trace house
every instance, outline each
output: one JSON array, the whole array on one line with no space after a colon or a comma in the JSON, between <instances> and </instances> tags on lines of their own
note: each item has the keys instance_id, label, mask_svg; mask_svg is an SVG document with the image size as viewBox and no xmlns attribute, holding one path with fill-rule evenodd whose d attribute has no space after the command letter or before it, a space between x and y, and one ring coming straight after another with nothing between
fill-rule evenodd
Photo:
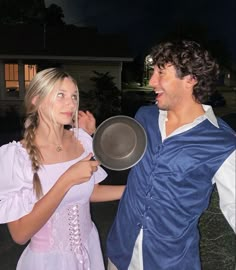
<instances>
[{"instance_id":1,"label":"house","mask_svg":"<svg viewBox=\"0 0 236 270\"><path fill-rule=\"evenodd\" d=\"M235 89L236 83L236 64L234 63L232 63L231 67L227 68L224 68L224 74L223 72L224 76L224 84L229 87L233 87L233 89Z\"/></svg>"},{"instance_id":2,"label":"house","mask_svg":"<svg viewBox=\"0 0 236 270\"><path fill-rule=\"evenodd\" d=\"M94 71L102 73L108 72L114 78L114 82L119 89L121 89L121 82L122 66L124 62L128 62L133 60L128 48L127 41L123 36L115 35L100 35L95 28L90 28L84 27L80 28L73 25L52 26L42 25L33 25L17 24L15 25L0 25L0 32L1 39L0 46L0 115L3 115L8 109L13 107L22 113L22 105L25 93L32 78L38 71L48 67L62 67L72 75L77 80L80 91L88 91L94 88L93 83L90 78L94 76Z\"/></svg>"}]
</instances>

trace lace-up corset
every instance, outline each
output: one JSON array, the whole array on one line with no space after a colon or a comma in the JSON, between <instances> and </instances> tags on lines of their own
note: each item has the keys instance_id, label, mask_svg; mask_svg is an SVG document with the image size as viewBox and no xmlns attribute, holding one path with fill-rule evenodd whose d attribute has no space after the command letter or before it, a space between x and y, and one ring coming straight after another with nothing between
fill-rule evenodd
<instances>
[{"instance_id":1,"label":"lace-up corset","mask_svg":"<svg viewBox=\"0 0 236 270\"><path fill-rule=\"evenodd\" d=\"M38 233L31 239L30 248L36 251L56 251L74 253L76 256L80 264L83 265L83 269L89 270L90 268L89 257L87 249L87 241L89 234L92 229L93 225L90 215L90 205L88 201L87 203L82 205L76 204L70 205L63 208L59 209Z\"/></svg>"}]
</instances>

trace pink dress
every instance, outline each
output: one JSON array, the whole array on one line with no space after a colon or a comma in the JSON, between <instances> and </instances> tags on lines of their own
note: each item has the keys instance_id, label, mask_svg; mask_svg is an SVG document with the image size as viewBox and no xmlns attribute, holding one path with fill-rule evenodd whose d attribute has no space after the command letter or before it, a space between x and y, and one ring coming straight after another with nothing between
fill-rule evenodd
<instances>
[{"instance_id":1,"label":"pink dress","mask_svg":"<svg viewBox=\"0 0 236 270\"><path fill-rule=\"evenodd\" d=\"M91 219L89 199L95 184L100 182L108 175L100 166L88 182L72 187L66 195L54 213L45 225L34 235L18 261L17 270L104 270L104 264L97 230ZM0 223L6 223L16 220L29 213L37 200L33 192L31 164L27 153L20 143L14 141L0 147ZM74 133L83 146L85 151L79 158L66 162L48 165L43 165L39 171L39 175L43 189L45 195L59 178L71 165L87 156L92 150L92 138L81 129L77 129Z\"/></svg>"}]
</instances>

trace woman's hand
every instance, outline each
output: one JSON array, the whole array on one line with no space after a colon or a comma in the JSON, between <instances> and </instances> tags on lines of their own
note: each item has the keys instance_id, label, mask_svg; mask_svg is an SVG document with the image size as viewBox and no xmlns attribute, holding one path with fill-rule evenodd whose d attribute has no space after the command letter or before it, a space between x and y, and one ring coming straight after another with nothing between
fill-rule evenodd
<instances>
[{"instance_id":1,"label":"woman's hand","mask_svg":"<svg viewBox=\"0 0 236 270\"><path fill-rule=\"evenodd\" d=\"M81 184L88 181L91 177L93 173L97 171L99 164L99 162L95 160L91 160L92 156L93 156L92 153L85 158L72 165L73 166L69 167L61 177L61 181L63 179L69 184L72 186L74 185Z\"/></svg>"},{"instance_id":2,"label":"woman's hand","mask_svg":"<svg viewBox=\"0 0 236 270\"><path fill-rule=\"evenodd\" d=\"M79 127L83 129L90 135L94 134L94 133L96 129L96 120L93 115L93 114L88 111L84 112L85 111L79 111L78 114L78 121Z\"/></svg>"}]
</instances>

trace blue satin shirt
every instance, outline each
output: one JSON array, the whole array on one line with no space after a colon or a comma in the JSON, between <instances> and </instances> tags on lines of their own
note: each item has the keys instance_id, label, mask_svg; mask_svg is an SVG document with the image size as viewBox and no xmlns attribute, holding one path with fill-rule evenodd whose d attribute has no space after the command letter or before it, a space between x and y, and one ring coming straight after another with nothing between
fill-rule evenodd
<instances>
[{"instance_id":1,"label":"blue satin shirt","mask_svg":"<svg viewBox=\"0 0 236 270\"><path fill-rule=\"evenodd\" d=\"M129 174L126 188L119 205L117 215L109 233L107 241L107 255L119 270L127 270L129 265L136 240L141 228L143 229L143 258L144 270L200 270L199 247L199 237L198 224L199 218L208 206L213 187L211 180L218 169L235 148L235 137L229 126L219 119L219 129L206 120L188 131L170 137L162 141L158 123L159 113L158 106L154 105L140 108L136 115L136 119L141 123L147 133L148 143L146 153L140 162L132 168Z\"/></svg>"}]
</instances>

